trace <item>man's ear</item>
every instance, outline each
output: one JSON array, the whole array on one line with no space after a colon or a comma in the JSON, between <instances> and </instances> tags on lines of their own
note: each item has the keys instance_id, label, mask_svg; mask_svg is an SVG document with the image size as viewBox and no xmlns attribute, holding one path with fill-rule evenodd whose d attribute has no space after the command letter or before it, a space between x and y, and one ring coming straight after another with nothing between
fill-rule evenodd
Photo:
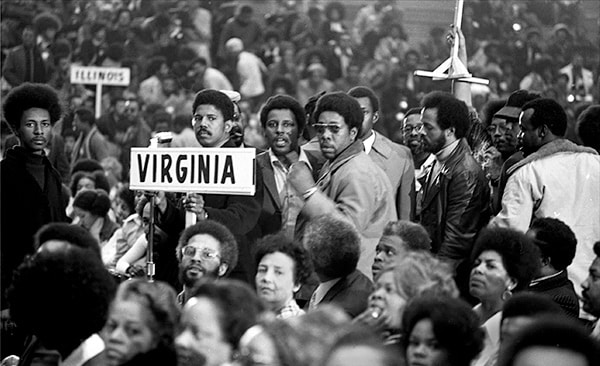
<instances>
[{"instance_id":1,"label":"man's ear","mask_svg":"<svg viewBox=\"0 0 600 366\"><path fill-rule=\"evenodd\" d=\"M455 127L450 127L445 130L446 131L446 135L447 137L454 136L455 138Z\"/></svg>"},{"instance_id":2,"label":"man's ear","mask_svg":"<svg viewBox=\"0 0 600 366\"><path fill-rule=\"evenodd\" d=\"M373 124L377 123L379 119L379 112L377 111L373 113Z\"/></svg>"},{"instance_id":3,"label":"man's ear","mask_svg":"<svg viewBox=\"0 0 600 366\"><path fill-rule=\"evenodd\" d=\"M539 127L538 135L542 140L546 135L547 131L545 130L547 129L546 125L543 125Z\"/></svg>"},{"instance_id":4,"label":"man's ear","mask_svg":"<svg viewBox=\"0 0 600 366\"><path fill-rule=\"evenodd\" d=\"M299 291L302 285L300 284L295 284L293 288L293 293L295 293Z\"/></svg>"},{"instance_id":5,"label":"man's ear","mask_svg":"<svg viewBox=\"0 0 600 366\"><path fill-rule=\"evenodd\" d=\"M218 271L218 275L219 277L223 277L226 273L228 269L229 268L227 263L221 263L219 266Z\"/></svg>"},{"instance_id":6,"label":"man's ear","mask_svg":"<svg viewBox=\"0 0 600 366\"><path fill-rule=\"evenodd\" d=\"M358 128L356 127L352 127L349 131L350 135L354 142L356 139L358 135Z\"/></svg>"},{"instance_id":7,"label":"man's ear","mask_svg":"<svg viewBox=\"0 0 600 366\"><path fill-rule=\"evenodd\" d=\"M228 120L224 122L224 128L225 132L230 133L233 127L233 122L232 120Z\"/></svg>"}]
</instances>

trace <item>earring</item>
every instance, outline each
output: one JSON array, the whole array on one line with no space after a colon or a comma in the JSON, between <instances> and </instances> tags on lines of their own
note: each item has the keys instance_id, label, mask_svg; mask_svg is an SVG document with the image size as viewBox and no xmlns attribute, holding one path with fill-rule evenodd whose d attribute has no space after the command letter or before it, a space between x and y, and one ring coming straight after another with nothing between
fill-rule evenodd
<instances>
[{"instance_id":1,"label":"earring","mask_svg":"<svg viewBox=\"0 0 600 366\"><path fill-rule=\"evenodd\" d=\"M502 293L501 298L503 301L506 301L511 298L513 294L511 290L509 289L507 289Z\"/></svg>"}]
</instances>

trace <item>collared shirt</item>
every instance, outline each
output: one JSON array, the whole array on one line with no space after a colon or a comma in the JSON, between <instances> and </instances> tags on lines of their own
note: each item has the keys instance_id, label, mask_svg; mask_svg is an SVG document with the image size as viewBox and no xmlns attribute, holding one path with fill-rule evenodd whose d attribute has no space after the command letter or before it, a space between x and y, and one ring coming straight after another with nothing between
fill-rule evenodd
<instances>
[{"instance_id":1,"label":"collared shirt","mask_svg":"<svg viewBox=\"0 0 600 366\"><path fill-rule=\"evenodd\" d=\"M371 135L364 140L363 142L364 148L366 153L369 154L375 141L375 135L374 131L371 131Z\"/></svg>"},{"instance_id":2,"label":"collared shirt","mask_svg":"<svg viewBox=\"0 0 600 366\"><path fill-rule=\"evenodd\" d=\"M560 271L554 274L535 279L530 283L530 287L532 287L536 285L545 280L550 279L556 277L560 275L565 271L563 270Z\"/></svg>"},{"instance_id":3,"label":"collared shirt","mask_svg":"<svg viewBox=\"0 0 600 366\"><path fill-rule=\"evenodd\" d=\"M93 334L84 341L64 360L58 365L63 366L81 366L91 359L95 357L103 351L104 351L105 347L104 342L97 333Z\"/></svg>"},{"instance_id":4,"label":"collared shirt","mask_svg":"<svg viewBox=\"0 0 600 366\"><path fill-rule=\"evenodd\" d=\"M324 282L320 283L315 290L312 295L309 303L309 309L315 309L318 305L323 299L327 293L341 278L337 278Z\"/></svg>"},{"instance_id":5,"label":"collared shirt","mask_svg":"<svg viewBox=\"0 0 600 366\"><path fill-rule=\"evenodd\" d=\"M288 168L284 166L271 149L268 150L271 164L273 168L274 176L282 208L282 230L293 236L297 217L302 209L304 202L300 193L295 190L287 181ZM304 150L300 147L299 161L306 163L311 170L313 169Z\"/></svg>"},{"instance_id":6,"label":"collared shirt","mask_svg":"<svg viewBox=\"0 0 600 366\"><path fill-rule=\"evenodd\" d=\"M497 355L500 343L500 328L502 316L502 311L499 311L488 319L481 327L484 331L484 347L479 356L470 364L473 366L481 366L488 365L495 356ZM482 306L479 304L474 307L474 310Z\"/></svg>"},{"instance_id":7,"label":"collared shirt","mask_svg":"<svg viewBox=\"0 0 600 366\"><path fill-rule=\"evenodd\" d=\"M297 305L296 301L292 298L287 304L277 311L276 318L285 319L298 316L305 314L305 312Z\"/></svg>"}]
</instances>

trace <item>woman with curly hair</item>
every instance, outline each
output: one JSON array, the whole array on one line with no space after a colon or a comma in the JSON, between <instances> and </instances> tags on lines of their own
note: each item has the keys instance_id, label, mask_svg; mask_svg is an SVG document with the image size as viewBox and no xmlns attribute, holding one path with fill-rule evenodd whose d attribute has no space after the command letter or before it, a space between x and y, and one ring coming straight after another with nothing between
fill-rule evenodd
<instances>
[{"instance_id":1,"label":"woman with curly hair","mask_svg":"<svg viewBox=\"0 0 600 366\"><path fill-rule=\"evenodd\" d=\"M383 269L375 280L375 291L370 295L367 310L354 319L381 332L387 344L399 343L401 324L404 309L410 300L423 294L440 295L456 298L459 293L453 278L451 269L427 252L410 252L401 260L394 265Z\"/></svg>"},{"instance_id":2,"label":"woman with curly hair","mask_svg":"<svg viewBox=\"0 0 600 366\"><path fill-rule=\"evenodd\" d=\"M524 234L511 229L493 228L482 231L475 244L472 255L473 263L469 281L469 290L471 295L481 301L474 309L485 332L485 339L484 348L478 359L474 362L474 366L484 365L495 357L499 346L500 336L500 324L504 303L516 292L526 289L537 272L540 265L540 257L539 248Z\"/></svg>"},{"instance_id":3,"label":"woman with curly hair","mask_svg":"<svg viewBox=\"0 0 600 366\"><path fill-rule=\"evenodd\" d=\"M177 304L175 291L167 283L159 281L152 282L142 279L134 279L121 283L109 310L108 319L102 332L105 343L108 361L107 365L112 366L129 365L127 366L156 364L167 366L176 365L177 360L174 348L174 335L179 315L179 308Z\"/></svg>"},{"instance_id":4,"label":"woman with curly hair","mask_svg":"<svg viewBox=\"0 0 600 366\"><path fill-rule=\"evenodd\" d=\"M479 321L476 315L468 304L460 300L443 296L422 296L411 301L404 311L402 322L402 344L407 366L469 366L471 361L477 356L483 347L483 332L479 327Z\"/></svg>"}]
</instances>

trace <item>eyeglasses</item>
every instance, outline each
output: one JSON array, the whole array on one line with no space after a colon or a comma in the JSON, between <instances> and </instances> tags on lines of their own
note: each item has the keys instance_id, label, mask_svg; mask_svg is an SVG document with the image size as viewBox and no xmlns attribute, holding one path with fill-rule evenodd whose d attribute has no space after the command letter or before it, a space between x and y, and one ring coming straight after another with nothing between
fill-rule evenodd
<instances>
[{"instance_id":1,"label":"eyeglasses","mask_svg":"<svg viewBox=\"0 0 600 366\"><path fill-rule=\"evenodd\" d=\"M409 134L413 132L414 131L419 132L422 130L423 126L423 125L421 122L420 124L414 125L407 125L402 128L404 129L402 129L405 134Z\"/></svg>"},{"instance_id":2,"label":"eyeglasses","mask_svg":"<svg viewBox=\"0 0 600 366\"><path fill-rule=\"evenodd\" d=\"M193 258L196 256L197 252L199 252L201 260L215 260L220 258L220 255L214 251L211 250L206 248L201 249L190 245L188 245L182 248L182 255L186 257Z\"/></svg>"},{"instance_id":3,"label":"eyeglasses","mask_svg":"<svg viewBox=\"0 0 600 366\"><path fill-rule=\"evenodd\" d=\"M507 123L492 124L487 127L486 130L490 135L494 134L498 129L502 135L503 134L513 129L514 124L511 122Z\"/></svg>"},{"instance_id":4,"label":"eyeglasses","mask_svg":"<svg viewBox=\"0 0 600 366\"><path fill-rule=\"evenodd\" d=\"M332 133L335 134L339 133L342 128L343 127L335 124L316 123L312 125L318 134L324 134L326 130L328 130Z\"/></svg>"}]
</instances>

